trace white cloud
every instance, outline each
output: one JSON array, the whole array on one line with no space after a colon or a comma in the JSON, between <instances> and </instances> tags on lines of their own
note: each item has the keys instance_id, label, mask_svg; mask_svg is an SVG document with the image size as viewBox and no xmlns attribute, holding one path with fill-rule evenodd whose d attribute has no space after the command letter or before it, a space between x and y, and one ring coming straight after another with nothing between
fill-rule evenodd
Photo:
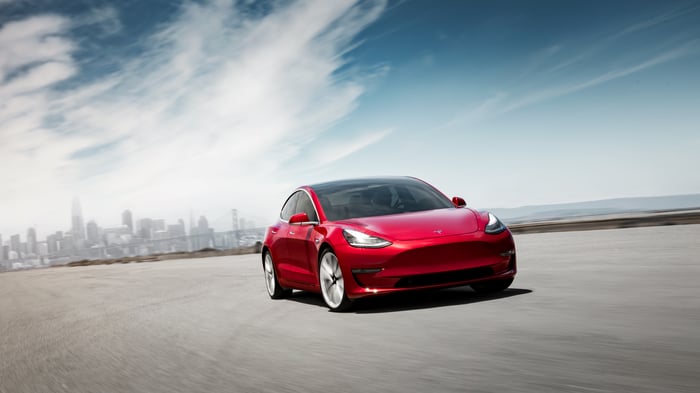
<instances>
[{"instance_id":1,"label":"white cloud","mask_svg":"<svg viewBox=\"0 0 700 393\"><path fill-rule=\"evenodd\" d=\"M71 61L70 55L75 49L73 42L59 35L66 32L69 26L69 21L63 17L51 15L41 15L14 22L6 23L0 30L0 81L5 81L12 73L24 67L43 62L50 61L66 62Z\"/></svg>"},{"instance_id":2,"label":"white cloud","mask_svg":"<svg viewBox=\"0 0 700 393\"><path fill-rule=\"evenodd\" d=\"M41 234L69 226L70 200L74 194L81 196L86 218L96 218L101 225L116 224L121 210L130 207L137 216L150 215L172 219L186 216L190 206L207 215L214 226L231 221L225 216L217 223L217 214L236 206L244 214L272 217L285 193L301 179L285 178L285 171L294 166L293 157L307 144L353 110L364 89L362 79L339 79L335 72L346 63L342 55L358 32L378 17L386 4L358 4L348 0L328 2L298 2L281 5L264 17L248 15L230 1L214 1L203 4L186 2L178 16L140 44L146 48L141 57L127 60L117 72L69 91L52 88L54 84L82 71L72 58L78 42L68 38L70 28L81 23L48 14L6 24L0 32L0 60L0 75L15 76L0 87L0 134L3 142L0 146L1 185L0 206L14 206L4 217L0 232L17 231L33 223L42 223ZM380 139L368 138L345 156ZM114 13L104 19L113 22Z\"/></svg>"},{"instance_id":3,"label":"white cloud","mask_svg":"<svg viewBox=\"0 0 700 393\"><path fill-rule=\"evenodd\" d=\"M117 33L121 31L123 26L119 18L119 14L116 8L112 6L103 6L105 7L96 8L91 10L77 20L74 21L74 26L96 26L103 32L101 33L108 35Z\"/></svg>"},{"instance_id":4,"label":"white cloud","mask_svg":"<svg viewBox=\"0 0 700 393\"><path fill-rule=\"evenodd\" d=\"M361 150L380 141L392 132L391 128L354 136L352 139L343 141L334 140L318 145L315 149L311 161L317 164L315 166L323 166L342 159L351 155L356 152Z\"/></svg>"}]
</instances>

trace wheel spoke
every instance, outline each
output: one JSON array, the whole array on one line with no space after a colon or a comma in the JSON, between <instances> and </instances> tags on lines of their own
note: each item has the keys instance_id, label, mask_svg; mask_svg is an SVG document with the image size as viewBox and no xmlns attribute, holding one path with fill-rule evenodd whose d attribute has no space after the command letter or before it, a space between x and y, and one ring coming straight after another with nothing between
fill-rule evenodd
<instances>
[{"instance_id":1,"label":"wheel spoke","mask_svg":"<svg viewBox=\"0 0 700 393\"><path fill-rule=\"evenodd\" d=\"M323 285L326 290L326 291L330 290L333 284L331 279L329 278L331 277L323 277Z\"/></svg>"},{"instance_id":2,"label":"wheel spoke","mask_svg":"<svg viewBox=\"0 0 700 393\"><path fill-rule=\"evenodd\" d=\"M340 303L340 301L342 298L342 288L336 283L335 287L333 288L335 301L333 302L336 304Z\"/></svg>"},{"instance_id":3,"label":"wheel spoke","mask_svg":"<svg viewBox=\"0 0 700 393\"><path fill-rule=\"evenodd\" d=\"M322 264L322 268L328 276L328 277L332 277L333 275L333 271L328 262L326 261L325 260Z\"/></svg>"}]
</instances>

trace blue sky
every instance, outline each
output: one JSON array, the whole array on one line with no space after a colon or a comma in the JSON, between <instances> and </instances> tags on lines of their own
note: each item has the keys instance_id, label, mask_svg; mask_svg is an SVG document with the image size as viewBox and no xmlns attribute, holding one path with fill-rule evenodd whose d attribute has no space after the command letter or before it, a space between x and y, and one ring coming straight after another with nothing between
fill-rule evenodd
<instances>
[{"instance_id":1,"label":"blue sky","mask_svg":"<svg viewBox=\"0 0 700 393\"><path fill-rule=\"evenodd\" d=\"M205 214L216 228L227 229L231 207L264 225L273 219L287 194L298 185L340 178L374 175L414 175L425 179L450 195L460 195L475 207L510 207L631 196L700 193L700 71L700 5L691 1L566 1L389 1L241 2L229 1L64 1L0 0L0 173L2 217L0 232L6 236L36 225L40 235L70 227L70 199L80 196L86 218L105 226L118 224L121 211L129 207L136 216L173 219Z\"/></svg>"}]
</instances>

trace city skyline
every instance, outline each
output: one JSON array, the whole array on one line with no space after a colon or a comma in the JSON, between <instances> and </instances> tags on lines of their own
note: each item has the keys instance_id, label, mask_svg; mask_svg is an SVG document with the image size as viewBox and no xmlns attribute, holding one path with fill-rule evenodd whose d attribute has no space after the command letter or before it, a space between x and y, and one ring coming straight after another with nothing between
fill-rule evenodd
<instances>
[{"instance_id":1,"label":"city skyline","mask_svg":"<svg viewBox=\"0 0 700 393\"><path fill-rule=\"evenodd\" d=\"M93 219L85 221L79 197L72 200L69 230L58 229L44 234L40 233L33 227L28 227L23 242L22 233L12 233L6 239L0 232L0 271L31 267L48 266L80 259L99 259L150 254L155 253L191 251L209 247L228 248L247 246L261 238L263 229L255 227L255 222L239 216L237 209L230 209L230 227L217 232L215 227L210 226L207 217L201 214L196 221L191 213L189 225L181 217L172 224L164 218L138 217L134 220L132 212L128 209L121 212L121 224L101 226Z\"/></svg>"},{"instance_id":2,"label":"city skyline","mask_svg":"<svg viewBox=\"0 0 700 393\"><path fill-rule=\"evenodd\" d=\"M445 1L439 8L429 1L367 0L256 2L225 0L179 1L25 0L0 2L0 202L0 233L23 233L30 223L41 233L66 224L64 208L79 194L86 217L99 222L120 222L113 214L127 208L171 220L187 216L191 206L220 228L227 224L232 205L262 225L272 222L284 200L296 186L337 179L397 175L417 176L478 208L500 208L616 198L700 193L700 176L687 169L700 167L698 125L700 121L700 6L683 0L594 2L587 1L495 2Z\"/></svg>"},{"instance_id":3,"label":"city skyline","mask_svg":"<svg viewBox=\"0 0 700 393\"><path fill-rule=\"evenodd\" d=\"M68 220L68 224L51 229L47 229L35 224L25 225L24 229L18 228L0 231L0 245L3 234L20 234L30 229L35 231L38 238L43 238L57 231L68 233L72 231L75 225L81 226L86 231L87 224L92 221L97 222L103 221L90 217L86 222L85 217L82 213L78 217L74 214L76 210L82 212L82 205L78 197L73 197L70 212L70 220ZM130 209L125 209L116 215L120 219L111 221L102 227L116 227L122 225L126 225L130 227L132 233L135 233L137 228L136 223L143 219L152 218L153 215L135 216ZM222 227L221 223L227 223L228 226L223 225L227 230L236 229L231 222L231 208L216 217L216 223L219 223L218 227ZM261 224L254 218L242 217L238 219L246 223L246 227L266 226L266 224ZM194 217L206 217L206 214L195 214L194 209L189 209L186 229L191 227L189 223ZM156 220L171 221L183 220L182 216L173 218L155 218ZM125 223L125 212L130 214L132 224L129 225ZM83 235L83 239L87 238L86 232ZM233 209L237 216L238 209ZM237 226L240 227L240 221ZM79 206L78 210L75 206Z\"/></svg>"}]
</instances>

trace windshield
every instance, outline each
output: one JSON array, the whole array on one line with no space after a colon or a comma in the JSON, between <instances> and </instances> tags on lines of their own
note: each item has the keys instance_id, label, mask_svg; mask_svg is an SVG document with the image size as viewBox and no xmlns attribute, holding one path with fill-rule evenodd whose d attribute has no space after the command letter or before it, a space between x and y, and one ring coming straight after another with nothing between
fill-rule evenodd
<instances>
[{"instance_id":1,"label":"windshield","mask_svg":"<svg viewBox=\"0 0 700 393\"><path fill-rule=\"evenodd\" d=\"M335 221L354 218L378 216L447 208L455 207L446 197L433 188L422 182L412 179L380 179L378 180L352 181L328 183L313 187L316 193L328 220Z\"/></svg>"}]
</instances>

